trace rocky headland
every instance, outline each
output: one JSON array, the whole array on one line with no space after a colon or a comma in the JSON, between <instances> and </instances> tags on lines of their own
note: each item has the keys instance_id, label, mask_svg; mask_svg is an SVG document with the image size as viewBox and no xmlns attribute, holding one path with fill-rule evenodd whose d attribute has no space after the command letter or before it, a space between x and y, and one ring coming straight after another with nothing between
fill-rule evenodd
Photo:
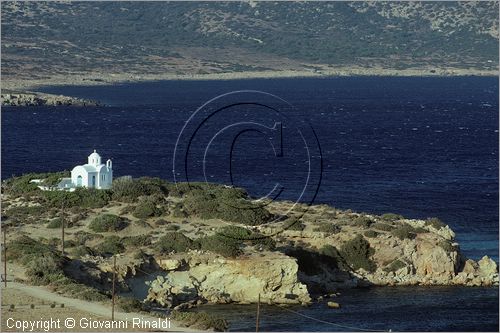
<instances>
[{"instance_id":1,"label":"rocky headland","mask_svg":"<svg viewBox=\"0 0 500 333\"><path fill-rule=\"evenodd\" d=\"M252 251L236 258L227 258L198 250L192 250L188 252L154 257L155 262L165 274L150 282L147 299L165 306L176 306L186 302L228 303L235 302L244 304L256 302L260 293L262 301L272 304L307 304L320 295L335 293L339 289L376 286L417 285L498 286L498 270L496 262L486 256L478 261L468 259L460 252L459 245L454 242L454 233L448 226L438 227L430 225L427 221L402 219L390 223L372 215L353 214L354 219L367 218L373 221L383 221L379 227L392 225L396 231L397 225L407 225L420 233L402 239L388 230L384 231L374 228L358 226L344 226L345 231L332 234L328 232L314 231L314 224L305 224L304 230L283 230L278 235L287 244L275 251ZM340 255L327 252L335 245L339 247L360 237L367 242L366 246L370 255L371 267L353 267L342 260ZM261 234L276 234L276 227L258 227ZM355 247L365 244L360 241ZM321 212L331 213L328 209Z\"/></svg>"},{"instance_id":2,"label":"rocky headland","mask_svg":"<svg viewBox=\"0 0 500 333\"><path fill-rule=\"evenodd\" d=\"M76 106L80 107L87 106L101 106L102 104L96 101L60 95L47 94L36 92L15 92L3 91L0 98L2 106Z\"/></svg>"},{"instance_id":3,"label":"rocky headland","mask_svg":"<svg viewBox=\"0 0 500 333\"><path fill-rule=\"evenodd\" d=\"M498 263L486 256L477 261L468 258L462 253L451 228L435 218L423 220L408 219L396 214L373 215L337 209L327 205L308 206L284 201L270 202L258 207L242 190L211 184L172 184L156 178L116 179L111 190L96 190L80 189L74 192L41 191L29 181L34 178L52 180L63 174L32 174L3 181L3 220L16 228L17 232L9 234L10 259L18 268L17 277L28 283L45 284L64 293L79 295L85 290L87 299L93 294L107 298L113 271L112 255L117 255L118 290L122 298L131 297L145 310L151 305L180 310L201 304L254 303L258 300L271 304L308 304L327 295L335 295L339 290L360 287L409 285L498 286ZM58 232L53 230L61 226L61 213L66 221L66 254L60 256ZM60 210L61 199L70 204L64 212Z\"/></svg>"}]
</instances>

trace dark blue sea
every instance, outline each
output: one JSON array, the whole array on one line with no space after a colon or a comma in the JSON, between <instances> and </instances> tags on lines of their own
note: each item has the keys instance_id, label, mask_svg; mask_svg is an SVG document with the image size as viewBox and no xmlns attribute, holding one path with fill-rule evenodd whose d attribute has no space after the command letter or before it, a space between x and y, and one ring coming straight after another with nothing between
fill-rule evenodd
<instances>
[{"instance_id":1,"label":"dark blue sea","mask_svg":"<svg viewBox=\"0 0 500 333\"><path fill-rule=\"evenodd\" d=\"M70 170L74 165L85 163L87 155L95 148L104 159L113 158L114 175L157 176L170 180L219 182L244 187L255 197L270 196L274 198L329 204L341 208L374 213L394 212L413 218L438 217L454 229L463 251L468 257L476 259L488 255L498 261L499 202L498 165L499 133L498 78L457 77L453 78L409 78L354 77L327 79L261 79L226 81L175 81L95 87L45 87L44 91L100 100L106 107L81 108L47 107L2 108L2 179L28 172ZM318 322L275 307L264 307L261 330L282 330L327 331L365 329L467 331L498 331L498 288L376 288L365 290L346 291L338 300L344 306L338 311L328 310L324 304L316 304L308 308L291 308L302 314L343 326ZM230 319L232 329L254 330L253 307L238 306L208 308ZM220 95L241 90L257 90L262 92L243 92Z\"/></svg>"}]
</instances>

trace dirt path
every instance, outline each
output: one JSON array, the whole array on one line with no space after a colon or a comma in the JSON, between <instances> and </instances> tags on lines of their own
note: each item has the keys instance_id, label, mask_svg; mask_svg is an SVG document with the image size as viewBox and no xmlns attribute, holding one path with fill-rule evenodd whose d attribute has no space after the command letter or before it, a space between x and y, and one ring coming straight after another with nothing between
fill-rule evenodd
<instances>
[{"instance_id":1,"label":"dirt path","mask_svg":"<svg viewBox=\"0 0 500 333\"><path fill-rule=\"evenodd\" d=\"M7 288L16 289L37 298L51 302L62 303L66 306L75 308L76 309L103 317L111 318L111 306L107 306L100 304L62 296L40 287L21 284L14 282L9 282ZM115 320L123 320L131 322L133 318L140 318L144 321L151 322L157 322L159 317L155 317L133 312L128 313L115 311ZM163 331L194 331L193 329L182 327L176 323L171 321L169 329Z\"/></svg>"}]
</instances>

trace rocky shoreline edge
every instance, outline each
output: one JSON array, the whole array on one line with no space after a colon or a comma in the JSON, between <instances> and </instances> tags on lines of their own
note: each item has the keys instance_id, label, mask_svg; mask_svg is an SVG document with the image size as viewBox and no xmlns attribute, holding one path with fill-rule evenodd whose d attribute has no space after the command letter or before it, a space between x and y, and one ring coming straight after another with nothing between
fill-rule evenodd
<instances>
[{"instance_id":1,"label":"rocky shoreline edge","mask_svg":"<svg viewBox=\"0 0 500 333\"><path fill-rule=\"evenodd\" d=\"M193 73L186 73L182 74L168 73L153 74L149 73L113 73L89 72L66 75L56 75L41 79L36 77L30 78L5 78L2 83L5 88L19 90L36 90L41 87L66 85L71 86L90 86L119 84L142 83L159 81L224 80L259 79L302 78L326 78L362 76L415 77L442 77L465 76L490 76L497 77L499 73L498 69L488 70L469 68L440 67L397 69L386 68L342 67L332 67L319 65L316 70L274 70L233 72Z\"/></svg>"},{"instance_id":2,"label":"rocky shoreline edge","mask_svg":"<svg viewBox=\"0 0 500 333\"><path fill-rule=\"evenodd\" d=\"M3 90L0 98L2 106L12 106L16 107L21 106L74 106L78 107L95 106L104 106L100 102L91 100L72 97L61 95L57 95L35 92L12 92Z\"/></svg>"},{"instance_id":3,"label":"rocky shoreline edge","mask_svg":"<svg viewBox=\"0 0 500 333\"><path fill-rule=\"evenodd\" d=\"M298 304L307 305L314 301L333 295L340 290L378 286L463 286L468 287L483 286L498 286L498 267L496 262L486 255L477 261L465 257L460 251L458 243L454 242L455 233L447 226L436 228L421 220L402 219L397 223L404 223L414 229L420 228L427 231L402 239L380 232L375 238L363 237L369 242L354 244L353 248L367 246L375 266L368 268L341 267L335 254L327 252L333 239L347 238L343 235L335 236L315 231L284 230L279 235L294 242L323 244L321 248L305 246L291 251L250 253L238 258L227 258L198 250L192 250L187 253L172 253L168 256L154 256L149 264L153 263L155 272L164 272L148 283L149 288L146 300L167 307L183 309L206 303L213 304L237 303L242 304L256 303L259 295L262 301L271 304ZM263 234L275 234L275 228L259 227L258 231ZM358 215L362 218L377 219L371 215ZM126 272L133 272L137 266L127 267ZM361 238L355 236L346 242ZM121 277L127 280L128 273Z\"/></svg>"}]
</instances>

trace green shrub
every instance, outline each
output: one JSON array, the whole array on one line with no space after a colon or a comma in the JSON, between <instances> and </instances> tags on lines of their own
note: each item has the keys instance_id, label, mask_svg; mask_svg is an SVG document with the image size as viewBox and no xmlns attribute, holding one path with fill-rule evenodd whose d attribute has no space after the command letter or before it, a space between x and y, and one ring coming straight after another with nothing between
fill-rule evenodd
<instances>
[{"instance_id":1,"label":"green shrub","mask_svg":"<svg viewBox=\"0 0 500 333\"><path fill-rule=\"evenodd\" d=\"M283 223L283 229L285 230L300 231L304 230L305 226L300 220L294 217L293 217L286 219Z\"/></svg>"},{"instance_id":2,"label":"green shrub","mask_svg":"<svg viewBox=\"0 0 500 333\"><path fill-rule=\"evenodd\" d=\"M252 231L249 230L245 228L237 226L228 225L223 227L218 230L218 234L222 236L235 239L241 241L248 240L252 238Z\"/></svg>"},{"instance_id":3,"label":"green shrub","mask_svg":"<svg viewBox=\"0 0 500 333\"><path fill-rule=\"evenodd\" d=\"M429 233L429 231L428 230L421 227L416 227L418 228L414 228L414 232L417 234L425 233Z\"/></svg>"},{"instance_id":4,"label":"green shrub","mask_svg":"<svg viewBox=\"0 0 500 333\"><path fill-rule=\"evenodd\" d=\"M371 228L382 231L390 231L394 229L394 227L390 225L383 223L375 223L371 225Z\"/></svg>"},{"instance_id":5,"label":"green shrub","mask_svg":"<svg viewBox=\"0 0 500 333\"><path fill-rule=\"evenodd\" d=\"M385 267L384 266L384 271L389 272L395 272L404 267L406 267L406 264L402 261L398 259L395 260Z\"/></svg>"},{"instance_id":6,"label":"green shrub","mask_svg":"<svg viewBox=\"0 0 500 333\"><path fill-rule=\"evenodd\" d=\"M51 220L47 223L46 227L50 229L61 228L62 224L62 222L61 218L56 218Z\"/></svg>"},{"instance_id":7,"label":"green shrub","mask_svg":"<svg viewBox=\"0 0 500 333\"><path fill-rule=\"evenodd\" d=\"M219 203L215 194L207 190L197 189L193 190L187 194L184 200L184 208L185 212L191 215L197 216L203 219L219 218L220 215L219 210L221 203Z\"/></svg>"},{"instance_id":8,"label":"green shrub","mask_svg":"<svg viewBox=\"0 0 500 333\"><path fill-rule=\"evenodd\" d=\"M129 224L118 216L110 214L104 214L100 215L93 219L89 225L89 228L95 232L99 232L118 231L123 229Z\"/></svg>"},{"instance_id":9,"label":"green shrub","mask_svg":"<svg viewBox=\"0 0 500 333\"><path fill-rule=\"evenodd\" d=\"M182 197L191 190L191 183L184 183L180 182L178 183L173 183L169 184L168 188L169 194L170 195L174 197Z\"/></svg>"},{"instance_id":10,"label":"green shrub","mask_svg":"<svg viewBox=\"0 0 500 333\"><path fill-rule=\"evenodd\" d=\"M138 181L133 179L130 177L121 177L113 180L112 187L112 196L113 200L131 202L135 200L140 196L144 195L144 190L142 186Z\"/></svg>"},{"instance_id":11,"label":"green shrub","mask_svg":"<svg viewBox=\"0 0 500 333\"><path fill-rule=\"evenodd\" d=\"M428 226L430 226L438 230L445 227L446 225L440 219L436 218L429 218L425 221L425 225Z\"/></svg>"},{"instance_id":12,"label":"green shrub","mask_svg":"<svg viewBox=\"0 0 500 333\"><path fill-rule=\"evenodd\" d=\"M348 270L348 266L340 253L336 247L329 245L325 245L320 249L319 253L323 255L333 259L336 267L343 270Z\"/></svg>"},{"instance_id":13,"label":"green shrub","mask_svg":"<svg viewBox=\"0 0 500 333\"><path fill-rule=\"evenodd\" d=\"M31 262L40 257L47 256L47 257L52 256L58 259L59 255L57 251L50 246L46 245L39 241L23 235L15 239L8 244L8 248L7 255L9 260L19 261L18 262L23 265L26 266Z\"/></svg>"},{"instance_id":14,"label":"green shrub","mask_svg":"<svg viewBox=\"0 0 500 333\"><path fill-rule=\"evenodd\" d=\"M33 179L41 179L45 178L49 174L39 174L31 173L18 177L13 177L5 180L2 184L2 188L5 193L10 195L15 198L24 195L41 192L41 190L37 187L39 184L29 182Z\"/></svg>"},{"instance_id":15,"label":"green shrub","mask_svg":"<svg viewBox=\"0 0 500 333\"><path fill-rule=\"evenodd\" d=\"M390 213L386 213L381 216L382 220L391 222L399 220L404 218L402 216L398 214Z\"/></svg>"},{"instance_id":16,"label":"green shrub","mask_svg":"<svg viewBox=\"0 0 500 333\"><path fill-rule=\"evenodd\" d=\"M241 240L236 239L224 236L220 234L215 234L211 236L202 237L196 240L200 244L200 248L205 251L213 252L221 255L225 257L235 257L239 256L242 252L240 248L242 244Z\"/></svg>"},{"instance_id":17,"label":"green shrub","mask_svg":"<svg viewBox=\"0 0 500 333\"><path fill-rule=\"evenodd\" d=\"M118 254L124 252L125 248L122 240L119 236L113 235L108 237L107 237L97 246L96 250L98 253L107 254Z\"/></svg>"},{"instance_id":18,"label":"green shrub","mask_svg":"<svg viewBox=\"0 0 500 333\"><path fill-rule=\"evenodd\" d=\"M91 301L102 301L108 299L93 288L77 283L73 280L65 276L63 268L64 260L60 257L60 253L53 248L24 235L12 241L8 245L9 250L7 253L10 259L17 261L26 268L26 274L30 281L35 284L50 285L58 292L66 294L75 298Z\"/></svg>"},{"instance_id":19,"label":"green shrub","mask_svg":"<svg viewBox=\"0 0 500 333\"><path fill-rule=\"evenodd\" d=\"M375 222L369 218L365 216L360 216L356 218L355 218L353 222L354 225L362 228L366 228L371 227L369 226Z\"/></svg>"},{"instance_id":20,"label":"green shrub","mask_svg":"<svg viewBox=\"0 0 500 333\"><path fill-rule=\"evenodd\" d=\"M104 190L84 188L78 188L72 193L76 193L80 199L79 207L94 208L99 208L103 207L107 205L111 199L110 191Z\"/></svg>"},{"instance_id":21,"label":"green shrub","mask_svg":"<svg viewBox=\"0 0 500 333\"><path fill-rule=\"evenodd\" d=\"M182 312L175 310L171 312L170 317L172 320L180 322L185 326L197 329L203 330L226 331L228 327L228 324L226 320L218 316L204 312Z\"/></svg>"},{"instance_id":22,"label":"green shrub","mask_svg":"<svg viewBox=\"0 0 500 333\"><path fill-rule=\"evenodd\" d=\"M41 192L47 207L52 207L59 208L64 207L68 208L70 207L101 208L108 204L111 198L109 190L101 190L97 189L81 187L72 192L62 191L43 191Z\"/></svg>"},{"instance_id":23,"label":"green shrub","mask_svg":"<svg viewBox=\"0 0 500 333\"><path fill-rule=\"evenodd\" d=\"M414 239L416 236L415 229L411 226L406 223L402 225L391 231L391 234L401 240L408 239Z\"/></svg>"},{"instance_id":24,"label":"green shrub","mask_svg":"<svg viewBox=\"0 0 500 333\"><path fill-rule=\"evenodd\" d=\"M71 192L65 191L41 191L41 195L44 201L45 206L54 208L59 210L63 207L67 208L76 207L76 206L81 207L80 205L81 201L78 193L82 193L79 191L75 191Z\"/></svg>"},{"instance_id":25,"label":"green shrub","mask_svg":"<svg viewBox=\"0 0 500 333\"><path fill-rule=\"evenodd\" d=\"M355 270L362 268L368 271L372 271L376 268L374 262L369 258L374 254L374 250L370 246L369 242L364 239L362 235L357 235L356 237L350 240L343 244L340 250L340 254L347 264Z\"/></svg>"},{"instance_id":26,"label":"green shrub","mask_svg":"<svg viewBox=\"0 0 500 333\"><path fill-rule=\"evenodd\" d=\"M226 226L218 230L217 234L223 237L231 238L236 242L240 242L260 247L267 250L274 250L276 243L271 237L263 235L259 233L251 231L245 228L236 226Z\"/></svg>"},{"instance_id":27,"label":"green shrub","mask_svg":"<svg viewBox=\"0 0 500 333\"><path fill-rule=\"evenodd\" d=\"M185 194L184 205L184 211L190 215L199 217L203 219L218 219L250 225L259 225L270 221L272 215L264 208L254 204L248 199L246 194L243 190L234 188L226 188L222 186L213 184L197 184L191 184L191 190Z\"/></svg>"},{"instance_id":28,"label":"green shrub","mask_svg":"<svg viewBox=\"0 0 500 333\"><path fill-rule=\"evenodd\" d=\"M171 252L185 252L191 249L195 249L199 246L194 241L180 232L170 232L159 238L155 245L156 250L162 253L167 254Z\"/></svg>"},{"instance_id":29,"label":"green shrub","mask_svg":"<svg viewBox=\"0 0 500 333\"><path fill-rule=\"evenodd\" d=\"M152 236L150 235L138 235L136 236L130 236L122 238L123 244L127 247L140 247L147 246L151 245L152 241Z\"/></svg>"},{"instance_id":30,"label":"green shrub","mask_svg":"<svg viewBox=\"0 0 500 333\"><path fill-rule=\"evenodd\" d=\"M147 218L156 216L160 216L163 212L162 209L158 208L153 200L149 199L145 199L140 201L138 205L135 208L132 215L138 218Z\"/></svg>"},{"instance_id":31,"label":"green shrub","mask_svg":"<svg viewBox=\"0 0 500 333\"><path fill-rule=\"evenodd\" d=\"M32 219L34 220L30 222L34 222L42 217L43 215L47 213L47 209L45 207L37 205L32 206L21 206L11 207L5 211L5 216L3 219L6 217L11 220L16 220L24 222L28 222L28 220Z\"/></svg>"},{"instance_id":32,"label":"green shrub","mask_svg":"<svg viewBox=\"0 0 500 333\"><path fill-rule=\"evenodd\" d=\"M313 230L316 232L323 232L329 234L335 234L340 232L341 230L342 229L338 226L332 223L327 223L319 225Z\"/></svg>"},{"instance_id":33,"label":"green shrub","mask_svg":"<svg viewBox=\"0 0 500 333\"><path fill-rule=\"evenodd\" d=\"M141 196L152 196L150 195L168 196L168 183L165 181L158 178L143 177L138 179L134 179L130 177L122 177L114 180L111 188L113 200L129 202L133 202Z\"/></svg>"},{"instance_id":34,"label":"green shrub","mask_svg":"<svg viewBox=\"0 0 500 333\"><path fill-rule=\"evenodd\" d=\"M379 235L376 231L372 230L367 230L364 232L364 236L370 238L375 238Z\"/></svg>"},{"instance_id":35,"label":"green shrub","mask_svg":"<svg viewBox=\"0 0 500 333\"><path fill-rule=\"evenodd\" d=\"M276 243L274 239L268 236L260 235L260 233L258 237L257 235L256 238L252 240L252 245L259 247L266 250L272 251L276 249Z\"/></svg>"},{"instance_id":36,"label":"green shrub","mask_svg":"<svg viewBox=\"0 0 500 333\"><path fill-rule=\"evenodd\" d=\"M187 217L188 214L184 211L184 206L180 203L176 203L173 208L171 212L172 216L176 218L183 218Z\"/></svg>"},{"instance_id":37,"label":"green shrub","mask_svg":"<svg viewBox=\"0 0 500 333\"><path fill-rule=\"evenodd\" d=\"M33 284L40 285L46 285L51 283L61 275L63 275L62 267L63 267L62 261L59 256L53 255L40 255L28 263L26 271L26 275L30 280Z\"/></svg>"}]
</instances>

